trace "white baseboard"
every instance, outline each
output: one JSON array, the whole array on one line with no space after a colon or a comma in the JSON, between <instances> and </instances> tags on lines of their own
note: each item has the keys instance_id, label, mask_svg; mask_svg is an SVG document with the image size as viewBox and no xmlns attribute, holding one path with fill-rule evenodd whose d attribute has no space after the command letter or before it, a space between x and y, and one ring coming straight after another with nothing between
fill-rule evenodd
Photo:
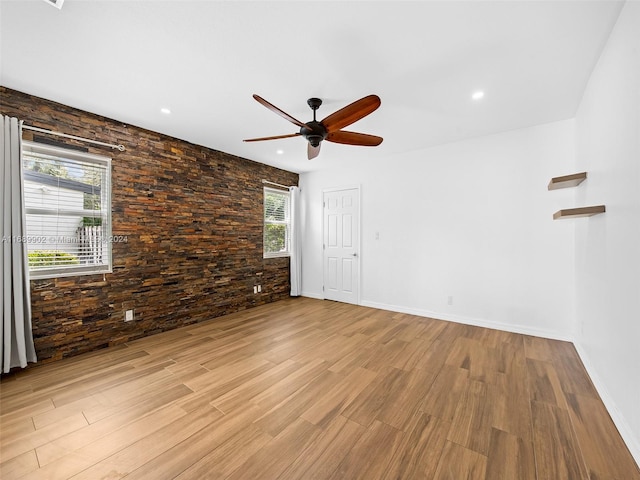
<instances>
[{"instance_id":1,"label":"white baseboard","mask_svg":"<svg viewBox=\"0 0 640 480\"><path fill-rule=\"evenodd\" d=\"M475 326L506 331L510 332L565 341L574 341L567 335L563 335L556 332L519 325L509 324L470 317L450 314L394 305L385 304L368 301L364 301L360 303L363 306L402 313L448 321Z\"/></svg>"},{"instance_id":2,"label":"white baseboard","mask_svg":"<svg viewBox=\"0 0 640 480\"><path fill-rule=\"evenodd\" d=\"M311 298L313 299L324 300L324 297L321 295L314 293L302 291L301 296Z\"/></svg>"},{"instance_id":3,"label":"white baseboard","mask_svg":"<svg viewBox=\"0 0 640 480\"><path fill-rule=\"evenodd\" d=\"M615 402L593 367L584 349L569 334L563 335L556 332L519 325L508 324L481 319L401 306L368 301L362 301L361 305L367 307L454 322L469 325L501 330L516 333L570 342L574 344L578 354L606 408L635 461L640 466L640 441L634 434L632 429L618 409ZM323 300L323 296L303 291L303 296Z\"/></svg>"},{"instance_id":4,"label":"white baseboard","mask_svg":"<svg viewBox=\"0 0 640 480\"><path fill-rule=\"evenodd\" d=\"M640 440L634 435L633 431L617 407L606 386L594 368L586 352L578 342L574 342L577 352L595 387L599 395L621 436L635 460L637 465L640 465Z\"/></svg>"}]
</instances>

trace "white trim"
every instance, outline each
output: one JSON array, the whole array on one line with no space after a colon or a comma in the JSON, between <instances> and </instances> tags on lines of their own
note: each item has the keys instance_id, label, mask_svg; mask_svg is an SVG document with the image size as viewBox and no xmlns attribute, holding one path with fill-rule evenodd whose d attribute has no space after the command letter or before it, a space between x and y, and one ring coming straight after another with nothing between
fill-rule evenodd
<instances>
[{"instance_id":1,"label":"white trim","mask_svg":"<svg viewBox=\"0 0 640 480\"><path fill-rule=\"evenodd\" d=\"M357 185L353 185L341 187L336 187L326 188L322 190L322 194L323 196L325 192L332 192L346 190L352 189L356 189L360 190L361 189L361 185L359 184L355 184Z\"/></svg>"},{"instance_id":2,"label":"white trim","mask_svg":"<svg viewBox=\"0 0 640 480\"><path fill-rule=\"evenodd\" d=\"M53 268L46 270L30 270L30 279L34 280L54 278L58 278L78 276L101 275L114 273L111 265L104 265L103 269L96 268L84 270L85 271L70 268L66 271L63 267Z\"/></svg>"},{"instance_id":3,"label":"white trim","mask_svg":"<svg viewBox=\"0 0 640 480\"><path fill-rule=\"evenodd\" d=\"M305 297L319 300L323 300L325 299L323 295L310 292L303 291L301 294L301 296Z\"/></svg>"},{"instance_id":4,"label":"white trim","mask_svg":"<svg viewBox=\"0 0 640 480\"><path fill-rule=\"evenodd\" d=\"M102 238L106 240L105 254L108 262L97 265L81 265L35 268L29 267L31 279L41 279L88 275L103 275L113 272L112 227L112 206L111 193L112 173L111 169L112 161L111 157L76 151L72 149L52 146L29 141L22 141L21 163L23 161L25 151L34 154L40 154L89 165L99 166L106 174L106 184L101 186L101 195L104 199L105 209L99 211L106 213L108 221L103 226ZM27 214L51 215L58 216L66 214L77 215L82 215L86 210L60 210L52 211L40 208L25 208ZM86 211L87 216L96 211ZM31 235L28 230L27 236Z\"/></svg>"},{"instance_id":5,"label":"white trim","mask_svg":"<svg viewBox=\"0 0 640 480\"><path fill-rule=\"evenodd\" d=\"M621 413L601 378L596 372L592 365L585 349L578 343L574 341L574 345L583 364L597 391L605 407L631 454L634 458L637 465L640 465L640 444L637 440L631 427L627 422Z\"/></svg>"},{"instance_id":6,"label":"white trim","mask_svg":"<svg viewBox=\"0 0 640 480\"><path fill-rule=\"evenodd\" d=\"M263 186L263 212L262 216L263 238L263 259L273 258L290 257L291 255L291 190L276 189L272 187ZM267 221L265 213L267 192L288 197L287 198L287 205L288 209L287 216L288 220L284 221ZM267 252L265 246L264 240L267 224L274 225L286 225L286 250L277 252ZM267 182L263 180L263 183L270 183L272 182Z\"/></svg>"},{"instance_id":7,"label":"white trim","mask_svg":"<svg viewBox=\"0 0 640 480\"><path fill-rule=\"evenodd\" d=\"M380 303L368 301L364 300L361 304L363 306L413 315L458 323L468 325L501 330L509 332L557 340L572 342L571 336L559 334L557 332L520 325L509 324L471 317L450 314L441 312L437 312L420 309Z\"/></svg>"},{"instance_id":8,"label":"white trim","mask_svg":"<svg viewBox=\"0 0 640 480\"><path fill-rule=\"evenodd\" d=\"M515 333L569 342L574 345L579 357L595 387L605 407L636 463L640 466L640 443L636 440L633 430L619 410L608 390L592 365L585 349L569 335L563 335L556 332L519 325L507 324L481 319L419 309L375 302L365 300L359 305L367 307L447 321L468 325L494 329ZM322 300L324 296L309 292L303 292L304 297Z\"/></svg>"},{"instance_id":9,"label":"white trim","mask_svg":"<svg viewBox=\"0 0 640 480\"><path fill-rule=\"evenodd\" d=\"M324 218L325 210L324 199L326 193L355 189L358 193L358 253L357 272L358 290L357 294L356 305L362 305L361 295L362 293L362 283L361 272L362 258L361 254L363 249L362 248L362 193L360 184L356 184L355 186L333 187L322 189L321 194L322 216L321 246L322 266L322 284L323 292L320 299L326 299L324 293L325 265L324 256L325 252L324 245L325 233Z\"/></svg>"},{"instance_id":10,"label":"white trim","mask_svg":"<svg viewBox=\"0 0 640 480\"><path fill-rule=\"evenodd\" d=\"M290 252L278 252L274 253L271 253L267 254L263 253L263 259L278 258L284 258L289 257L291 256Z\"/></svg>"}]
</instances>

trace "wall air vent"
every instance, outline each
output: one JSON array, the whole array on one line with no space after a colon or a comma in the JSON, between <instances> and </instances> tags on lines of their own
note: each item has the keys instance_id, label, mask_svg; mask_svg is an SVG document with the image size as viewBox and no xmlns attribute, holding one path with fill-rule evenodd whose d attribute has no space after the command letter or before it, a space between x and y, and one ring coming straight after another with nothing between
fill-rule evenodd
<instances>
[{"instance_id":1,"label":"wall air vent","mask_svg":"<svg viewBox=\"0 0 640 480\"><path fill-rule=\"evenodd\" d=\"M43 0L47 3L59 9L61 9L63 5L64 1L65 0Z\"/></svg>"}]
</instances>

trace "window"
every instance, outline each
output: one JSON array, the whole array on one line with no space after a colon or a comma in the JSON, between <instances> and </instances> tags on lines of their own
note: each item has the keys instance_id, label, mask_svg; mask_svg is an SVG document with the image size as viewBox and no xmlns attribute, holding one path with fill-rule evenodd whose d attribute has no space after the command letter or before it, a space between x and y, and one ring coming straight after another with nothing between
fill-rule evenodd
<instances>
[{"instance_id":1,"label":"window","mask_svg":"<svg viewBox=\"0 0 640 480\"><path fill-rule=\"evenodd\" d=\"M289 191L276 190L264 187L264 231L263 235L264 251L264 257L277 257L290 255L290 195Z\"/></svg>"},{"instance_id":2,"label":"window","mask_svg":"<svg viewBox=\"0 0 640 480\"><path fill-rule=\"evenodd\" d=\"M29 265L31 278L46 278L111 272L112 265L111 256L110 158L24 141L23 146L23 180L26 215L26 237Z\"/></svg>"}]
</instances>

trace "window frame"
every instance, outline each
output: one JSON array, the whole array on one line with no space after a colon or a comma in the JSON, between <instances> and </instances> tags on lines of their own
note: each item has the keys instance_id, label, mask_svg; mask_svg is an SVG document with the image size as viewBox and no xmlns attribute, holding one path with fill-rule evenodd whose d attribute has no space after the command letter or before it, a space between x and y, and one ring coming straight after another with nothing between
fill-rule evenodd
<instances>
[{"instance_id":1,"label":"window frame","mask_svg":"<svg viewBox=\"0 0 640 480\"><path fill-rule=\"evenodd\" d=\"M264 186L263 189L263 258L270 258L291 257L291 252L291 192L287 190L278 189ZM266 198L268 193L281 195L287 197L286 206L287 204L287 210L285 216L286 220L284 221L268 220L266 213ZM266 247L265 236L267 228L267 225L285 225L285 241L286 249L278 252L267 252Z\"/></svg>"},{"instance_id":2,"label":"window frame","mask_svg":"<svg viewBox=\"0 0 640 480\"><path fill-rule=\"evenodd\" d=\"M21 156L22 168L22 184L24 193L25 178L24 167L25 153L30 153L47 155L58 157L62 160L66 160L92 164L104 171L105 177L105 184L100 184L101 198L101 207L99 211L103 219L101 240L103 244L102 249L102 256L107 258L100 264L64 266L55 266L35 268L29 266L29 275L31 279L41 279L104 274L113 272L112 237L112 220L111 187L112 182L111 157L84 152L67 148L23 140ZM58 210L54 213L51 209L30 207L25 203L25 215L49 215L56 217L72 214L79 214L82 210ZM26 237L27 243L33 236L26 226Z\"/></svg>"}]
</instances>

